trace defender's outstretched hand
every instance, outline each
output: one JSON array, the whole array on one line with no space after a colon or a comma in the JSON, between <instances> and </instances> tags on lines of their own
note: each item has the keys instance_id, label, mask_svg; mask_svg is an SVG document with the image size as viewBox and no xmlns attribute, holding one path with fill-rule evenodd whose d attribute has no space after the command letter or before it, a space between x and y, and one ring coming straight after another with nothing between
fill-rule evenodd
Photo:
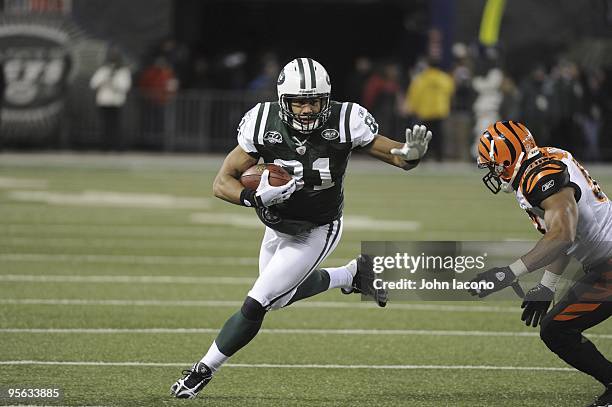
<instances>
[{"instance_id":1,"label":"defender's outstretched hand","mask_svg":"<svg viewBox=\"0 0 612 407\"><path fill-rule=\"evenodd\" d=\"M422 125L415 125L412 130L410 129L406 129L406 141L402 148L394 148L390 150L391 154L398 156L406 161L411 161L421 159L427 151L429 143L432 137L432 132L427 130L426 126Z\"/></svg>"},{"instance_id":2,"label":"defender's outstretched hand","mask_svg":"<svg viewBox=\"0 0 612 407\"><path fill-rule=\"evenodd\" d=\"M266 169L262 174L255 196L261 206L267 207L278 204L285 201L290 198L291 194L296 191L296 179L293 178L284 185L275 187L269 184L269 170Z\"/></svg>"}]
</instances>

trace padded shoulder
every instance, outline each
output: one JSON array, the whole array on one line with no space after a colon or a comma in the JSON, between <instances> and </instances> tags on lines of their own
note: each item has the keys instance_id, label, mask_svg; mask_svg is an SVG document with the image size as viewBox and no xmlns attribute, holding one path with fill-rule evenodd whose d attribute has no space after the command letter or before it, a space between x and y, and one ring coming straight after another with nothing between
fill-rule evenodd
<instances>
[{"instance_id":1,"label":"padded shoulder","mask_svg":"<svg viewBox=\"0 0 612 407\"><path fill-rule=\"evenodd\" d=\"M539 206L542 201L558 192L563 188L570 185L570 178L568 168L564 162L548 157L543 157L535 162L526 170L521 183L523 194L529 203L533 206Z\"/></svg>"}]
</instances>

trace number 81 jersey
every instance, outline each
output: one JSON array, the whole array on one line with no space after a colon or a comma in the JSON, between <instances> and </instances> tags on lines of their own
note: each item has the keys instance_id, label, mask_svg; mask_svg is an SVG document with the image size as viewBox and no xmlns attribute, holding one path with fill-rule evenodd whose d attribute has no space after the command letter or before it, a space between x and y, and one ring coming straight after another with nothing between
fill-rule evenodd
<instances>
[{"instance_id":1,"label":"number 81 jersey","mask_svg":"<svg viewBox=\"0 0 612 407\"><path fill-rule=\"evenodd\" d=\"M342 103L330 101L331 115L324 125L308 134L300 133L284 123L280 116L280 108L278 102L267 102L258 104L245 114L238 128L238 143L244 151L257 158L261 157L264 162L280 165L295 177L303 181L303 188L293 194L290 199L281 204L274 206L274 210L281 218L309 222L315 225L321 225L329 223L341 215L343 206L343 182L348 160L353 149L364 147L371 143L378 132L378 125L366 109L354 103L346 102Z\"/></svg>"}]
</instances>

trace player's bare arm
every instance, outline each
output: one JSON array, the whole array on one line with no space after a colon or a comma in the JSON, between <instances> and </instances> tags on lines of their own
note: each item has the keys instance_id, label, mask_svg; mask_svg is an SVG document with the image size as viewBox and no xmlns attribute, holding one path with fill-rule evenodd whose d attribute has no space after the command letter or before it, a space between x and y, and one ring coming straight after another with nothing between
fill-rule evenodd
<instances>
[{"instance_id":1,"label":"player's bare arm","mask_svg":"<svg viewBox=\"0 0 612 407\"><path fill-rule=\"evenodd\" d=\"M367 151L368 154L382 161L399 168L404 168L408 170L414 168L418 164L418 160L416 160L409 162L389 152L393 149L399 149L403 147L403 144L388 138L382 135L377 135Z\"/></svg>"},{"instance_id":2,"label":"player's bare arm","mask_svg":"<svg viewBox=\"0 0 612 407\"><path fill-rule=\"evenodd\" d=\"M405 170L409 170L417 166L420 160L425 154L432 136L431 131L427 131L426 127L421 125L416 125L411 129L406 129L406 143L400 143L379 134L374 138L367 151L372 156L382 161Z\"/></svg>"},{"instance_id":3,"label":"player's bare arm","mask_svg":"<svg viewBox=\"0 0 612 407\"><path fill-rule=\"evenodd\" d=\"M241 193L244 188L239 180L242 173L252 166L256 164L258 160L247 153L239 146L236 146L226 157L222 165L213 182L213 192L215 196L228 202L241 205L240 197Z\"/></svg>"},{"instance_id":4,"label":"player's bare arm","mask_svg":"<svg viewBox=\"0 0 612 407\"><path fill-rule=\"evenodd\" d=\"M565 187L557 193L542 201L540 205L545 212L544 219L547 226L547 232L538 242L533 249L520 258L528 273L553 263L560 257L564 257L567 250L571 245L575 238L578 219L578 210L574 196L574 189L570 187Z\"/></svg>"},{"instance_id":5,"label":"player's bare arm","mask_svg":"<svg viewBox=\"0 0 612 407\"><path fill-rule=\"evenodd\" d=\"M539 204L544 211L544 219L547 226L547 232L536 244L533 249L513 263L504 267L496 267L479 274L473 281L485 280L494 282L496 288L481 291L473 290L472 294L484 297L511 285L520 275L534 271L551 264L555 264L558 259L566 256L566 251L572 244L575 238L578 215L578 210L574 196L574 189L570 187L565 187L544 200ZM559 277L552 276L550 271L545 276L544 281L553 278L550 282L554 291L554 287ZM561 273L562 269L558 266L564 263L557 263L557 268Z\"/></svg>"}]
</instances>

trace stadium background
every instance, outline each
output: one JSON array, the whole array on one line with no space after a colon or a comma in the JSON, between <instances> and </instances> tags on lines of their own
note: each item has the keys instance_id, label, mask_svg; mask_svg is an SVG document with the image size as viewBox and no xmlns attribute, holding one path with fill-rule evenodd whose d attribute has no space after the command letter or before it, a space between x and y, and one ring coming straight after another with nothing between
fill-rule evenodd
<instances>
[{"instance_id":1,"label":"stadium background","mask_svg":"<svg viewBox=\"0 0 612 407\"><path fill-rule=\"evenodd\" d=\"M557 65L574 61L585 73L596 67L607 75L597 105L600 110L599 158L589 157L581 137L567 139L550 129L549 140L575 143L577 155L609 194L612 188L609 145L611 8L608 1L511 1L501 8L498 42L494 14L480 33L486 1L316 1L312 2L252 1L4 1L0 32L0 47L7 86L18 85L3 102L0 170L0 386L61 387L63 400L0 400L0 405L26 404L65 405L179 405L166 394L178 372L204 351L227 316L238 306L254 278L261 228L252 212L212 199L211 184L224 152L235 143L235 129L243 112L261 98L274 98L274 89L247 90L271 54L281 65L296 55L310 55L329 68L336 100L362 96L351 86L355 59L364 55L374 62L398 64L403 94L422 55L435 54L450 73L456 66L453 44L464 43L474 77L497 65L518 85L538 65L544 65L552 83ZM602 390L591 380L567 367L543 346L535 331L520 325L518 300L483 306L477 303L398 303L381 311L354 298L331 292L268 316L262 334L223 368L196 405L337 405L476 406L583 405ZM490 196L468 156L475 118L470 103L454 106L446 125L444 162L427 161L407 175L355 154L346 179L346 230L341 244L326 265L335 265L356 256L362 240L536 240L538 235L510 196ZM89 80L111 47L119 50L132 71L134 83L123 111L122 143L107 146ZM138 77L160 51L173 58L178 87L154 113L144 108L145 97L138 85ZM58 60L66 62L57 83L43 84L25 73L29 63ZM589 336L608 355L612 353L610 326L602 323ZM401 129L413 119L398 112L388 128ZM208 66L205 77L194 80L193 66ZM581 132L579 115L571 120L571 132ZM151 116L165 118L153 127Z\"/></svg>"}]
</instances>

